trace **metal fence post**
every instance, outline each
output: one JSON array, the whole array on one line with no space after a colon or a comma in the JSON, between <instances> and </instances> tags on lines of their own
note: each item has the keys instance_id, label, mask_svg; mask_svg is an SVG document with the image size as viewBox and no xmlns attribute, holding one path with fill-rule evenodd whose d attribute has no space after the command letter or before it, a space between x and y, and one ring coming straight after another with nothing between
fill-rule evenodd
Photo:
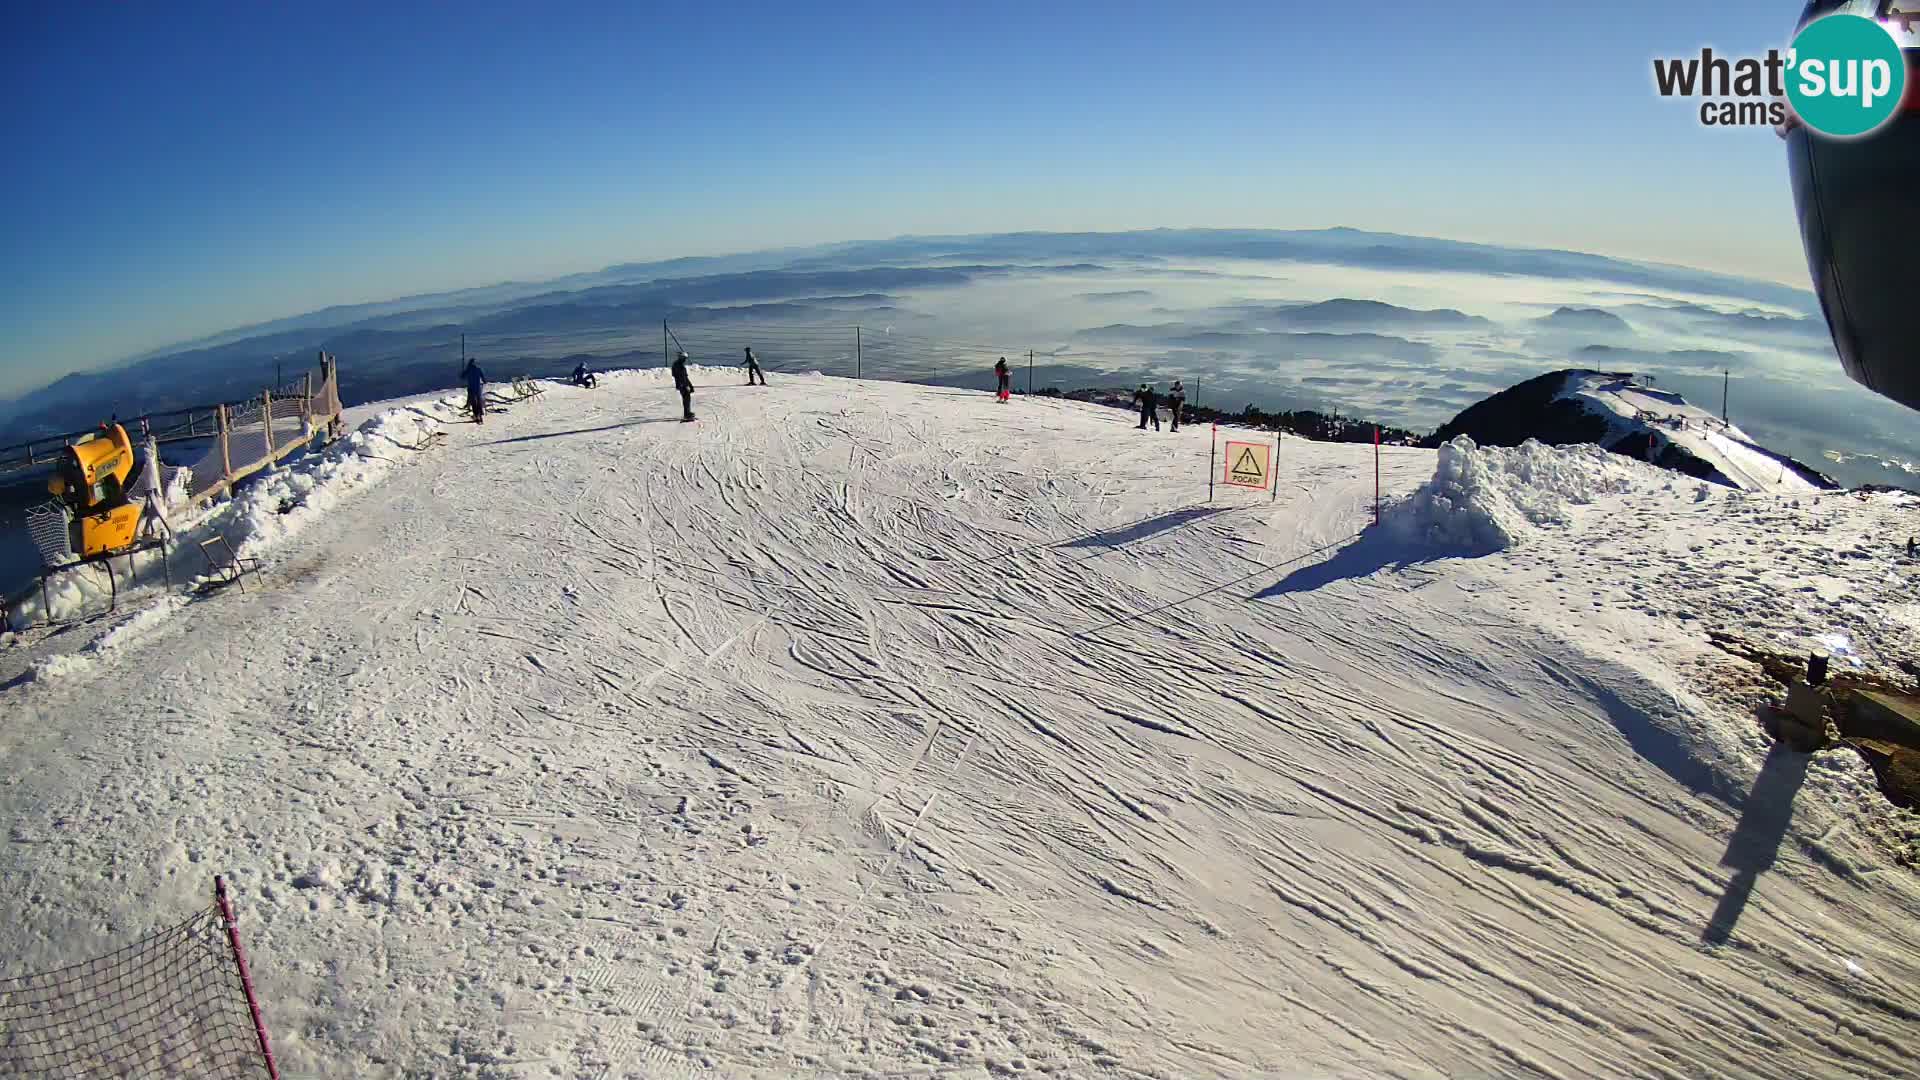
<instances>
[{"instance_id":1,"label":"metal fence post","mask_svg":"<svg viewBox=\"0 0 1920 1080\"><path fill-rule=\"evenodd\" d=\"M1381 434L1380 429L1376 426L1374 430L1374 468L1375 492L1373 522L1375 526L1379 526L1380 518L1380 456Z\"/></svg>"},{"instance_id":2,"label":"metal fence post","mask_svg":"<svg viewBox=\"0 0 1920 1080\"><path fill-rule=\"evenodd\" d=\"M862 345L861 328L857 324L855 328L856 334L856 380L860 379L862 375L863 358L862 351Z\"/></svg>"},{"instance_id":3,"label":"metal fence post","mask_svg":"<svg viewBox=\"0 0 1920 1080\"><path fill-rule=\"evenodd\" d=\"M222 488L229 488L232 481L232 471L230 445L230 433L231 427L229 410L225 404L216 405L216 419L222 466Z\"/></svg>"},{"instance_id":4,"label":"metal fence post","mask_svg":"<svg viewBox=\"0 0 1920 1080\"><path fill-rule=\"evenodd\" d=\"M1027 390L1027 396L1031 397L1033 393L1033 379L1034 357L1034 351L1030 349L1029 354L1029 376Z\"/></svg>"},{"instance_id":5,"label":"metal fence post","mask_svg":"<svg viewBox=\"0 0 1920 1080\"><path fill-rule=\"evenodd\" d=\"M275 435L273 427L273 399L272 390L263 392L264 426L264 440L269 464L276 462L277 448L275 444Z\"/></svg>"}]
</instances>

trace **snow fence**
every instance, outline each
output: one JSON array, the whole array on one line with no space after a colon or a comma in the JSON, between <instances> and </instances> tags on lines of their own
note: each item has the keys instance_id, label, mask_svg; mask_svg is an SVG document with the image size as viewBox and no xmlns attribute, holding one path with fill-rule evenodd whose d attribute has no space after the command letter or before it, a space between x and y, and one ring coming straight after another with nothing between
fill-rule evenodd
<instances>
[{"instance_id":1,"label":"snow fence","mask_svg":"<svg viewBox=\"0 0 1920 1080\"><path fill-rule=\"evenodd\" d=\"M1569 506L1589 504L1603 494L1625 492L1648 479L1646 470L1596 445L1553 447L1531 439L1516 448L1480 447L1463 435L1440 447L1434 477L1409 497L1384 510L1382 522L1407 541L1486 554L1516 545L1535 529L1564 525L1569 519Z\"/></svg>"},{"instance_id":2,"label":"snow fence","mask_svg":"<svg viewBox=\"0 0 1920 1080\"><path fill-rule=\"evenodd\" d=\"M202 1077L214 1080L251 1080L278 1075L226 891L217 877L215 900L189 918L107 954L52 971L0 978L0 1074L72 1077Z\"/></svg>"}]
</instances>

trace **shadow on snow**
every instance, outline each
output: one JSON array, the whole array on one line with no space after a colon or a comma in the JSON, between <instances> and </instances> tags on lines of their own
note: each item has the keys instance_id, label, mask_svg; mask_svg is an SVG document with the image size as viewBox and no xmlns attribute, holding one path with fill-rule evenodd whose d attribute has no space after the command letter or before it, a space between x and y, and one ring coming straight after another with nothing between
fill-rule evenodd
<instances>
[{"instance_id":1,"label":"shadow on snow","mask_svg":"<svg viewBox=\"0 0 1920 1080\"><path fill-rule=\"evenodd\" d=\"M1475 557L1469 554L1426 546L1395 538L1380 527L1372 527L1362 532L1354 541L1323 561L1295 569L1280 581L1250 597L1255 600L1316 590L1340 581L1367 577L1384 569L1399 570L1448 558Z\"/></svg>"},{"instance_id":2,"label":"shadow on snow","mask_svg":"<svg viewBox=\"0 0 1920 1080\"><path fill-rule=\"evenodd\" d=\"M628 421L591 428L574 429L498 440L480 444L482 446L499 446L568 436L599 433L643 425L674 422L678 422L677 418L637 418Z\"/></svg>"},{"instance_id":3,"label":"shadow on snow","mask_svg":"<svg viewBox=\"0 0 1920 1080\"><path fill-rule=\"evenodd\" d=\"M1719 864L1735 872L1702 934L1702 941L1713 946L1728 942L1750 898L1758 876L1774 864L1790 823L1796 794L1805 781L1811 757L1777 743L1769 753L1744 802L1740 819Z\"/></svg>"},{"instance_id":4,"label":"shadow on snow","mask_svg":"<svg viewBox=\"0 0 1920 1080\"><path fill-rule=\"evenodd\" d=\"M1063 542L1055 546L1070 548L1095 547L1116 547L1142 540L1233 509L1229 507L1189 507L1137 520L1100 532L1090 534Z\"/></svg>"}]
</instances>

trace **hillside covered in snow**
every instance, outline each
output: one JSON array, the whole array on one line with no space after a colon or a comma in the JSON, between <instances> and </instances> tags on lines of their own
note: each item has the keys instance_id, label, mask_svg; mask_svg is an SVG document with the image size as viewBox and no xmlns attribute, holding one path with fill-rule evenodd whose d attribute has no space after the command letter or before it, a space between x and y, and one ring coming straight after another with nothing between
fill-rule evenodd
<instances>
[{"instance_id":1,"label":"hillside covered in snow","mask_svg":"<svg viewBox=\"0 0 1920 1080\"><path fill-rule=\"evenodd\" d=\"M1551 445L1596 444L1618 453L1721 485L1745 490L1795 493L1838 488L1838 484L1809 466L1763 447L1738 427L1672 393L1635 380L1628 374L1566 369L1532 378L1469 407L1436 432L1432 441L1442 444L1462 434L1483 445L1516 446L1530 438Z\"/></svg>"},{"instance_id":2,"label":"hillside covered in snow","mask_svg":"<svg viewBox=\"0 0 1920 1080\"><path fill-rule=\"evenodd\" d=\"M1208 490L1211 431L1140 432L1126 413L1089 404L800 374L748 389L734 372L697 372L696 423L682 424L664 372L643 370L511 405L477 428L432 399L372 409L356 440L280 478L280 501L235 502L220 525L267 566L243 591L138 595L116 616L11 635L0 650L0 951L10 969L41 971L100 955L203 904L210 874L229 875L282 1072L289 1077L1022 1076L1910 1076L1920 1027L1920 886L1880 842L1899 821L1852 750L1774 751L1754 721L1751 670L1706 644L1708 627L1795 648L1818 643L1849 668L1896 673L1920 636L1919 565L1897 553L1920 498L1711 484L1590 447L1385 447L1379 471L1389 505L1373 525L1374 447L1282 439L1271 491Z\"/></svg>"}]
</instances>

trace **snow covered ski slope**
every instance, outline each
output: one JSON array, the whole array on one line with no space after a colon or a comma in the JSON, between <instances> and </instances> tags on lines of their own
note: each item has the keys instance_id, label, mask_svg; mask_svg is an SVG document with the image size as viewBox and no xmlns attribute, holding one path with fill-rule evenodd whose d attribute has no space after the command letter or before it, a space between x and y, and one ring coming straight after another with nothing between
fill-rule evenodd
<instances>
[{"instance_id":1,"label":"snow covered ski slope","mask_svg":"<svg viewBox=\"0 0 1920 1080\"><path fill-rule=\"evenodd\" d=\"M1782 536L1798 508L1743 502L1636 463L1453 456L1448 490L1369 531L1372 447L1283 442L1278 497L1224 490L1206 506L1207 429L1141 434L1122 410L931 388L777 374L767 389L702 382L693 425L659 373L548 392L426 450L274 550L266 586L192 602L93 663L0 689L0 956L32 971L95 955L201 904L210 874L229 874L277 1049L288 1076L1656 1076L1913 1076L1920 1025L1920 888L1869 844L1856 813L1861 770L1845 753L1768 756L1750 718L1706 689L1715 660L1674 607L1719 596L1689 544ZM1807 610L1851 628L1866 663L1900 648L1844 606L1911 592L1911 570L1877 556ZM1835 496L1817 506L1837 539L1912 508ZM1425 545L1454 511L1501 525L1474 558ZM1383 482L1401 498L1435 477L1434 451L1387 448ZM3 680L61 645L34 637L1 654ZM1555 493L1516 502L1500 487L1552 473Z\"/></svg>"},{"instance_id":2,"label":"snow covered ski slope","mask_svg":"<svg viewBox=\"0 0 1920 1080\"><path fill-rule=\"evenodd\" d=\"M1722 482L1746 490L1793 494L1815 491L1829 484L1818 483L1792 463L1767 450L1743 430L1674 394L1612 375L1588 372L1570 376L1561 396L1578 402L1610 423L1605 442L1610 446L1630 438L1655 439L1657 445L1674 445L1715 470Z\"/></svg>"}]
</instances>

